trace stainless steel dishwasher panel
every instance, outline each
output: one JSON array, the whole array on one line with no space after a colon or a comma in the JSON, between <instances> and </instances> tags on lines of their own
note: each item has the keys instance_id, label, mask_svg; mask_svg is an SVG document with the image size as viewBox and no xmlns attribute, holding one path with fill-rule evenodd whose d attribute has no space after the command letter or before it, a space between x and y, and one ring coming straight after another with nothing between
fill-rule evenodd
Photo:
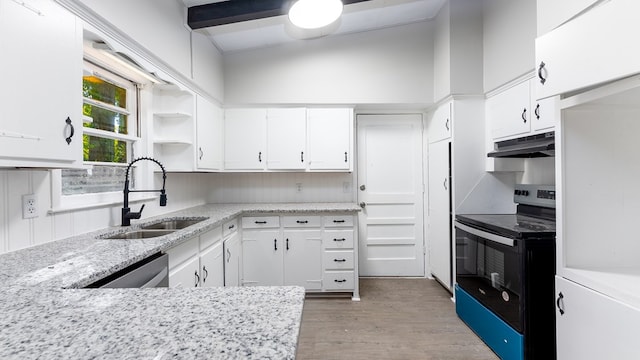
<instances>
[{"instance_id":1,"label":"stainless steel dishwasher panel","mask_svg":"<svg viewBox=\"0 0 640 360\"><path fill-rule=\"evenodd\" d=\"M128 267L108 277L88 286L92 288L141 288L164 287L168 287L168 254L157 254Z\"/></svg>"}]
</instances>

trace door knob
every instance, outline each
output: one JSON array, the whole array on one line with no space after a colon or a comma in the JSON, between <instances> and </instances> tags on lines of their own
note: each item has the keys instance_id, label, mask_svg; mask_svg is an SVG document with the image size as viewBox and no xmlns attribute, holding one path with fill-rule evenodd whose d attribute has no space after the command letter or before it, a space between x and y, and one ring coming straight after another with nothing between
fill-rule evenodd
<instances>
[{"instance_id":1,"label":"door knob","mask_svg":"<svg viewBox=\"0 0 640 360\"><path fill-rule=\"evenodd\" d=\"M360 186L359 189L362 191L366 190L366 186L364 184Z\"/></svg>"},{"instance_id":2,"label":"door knob","mask_svg":"<svg viewBox=\"0 0 640 360\"><path fill-rule=\"evenodd\" d=\"M360 202L360 207L364 209L366 207L366 203L364 202Z\"/></svg>"}]
</instances>

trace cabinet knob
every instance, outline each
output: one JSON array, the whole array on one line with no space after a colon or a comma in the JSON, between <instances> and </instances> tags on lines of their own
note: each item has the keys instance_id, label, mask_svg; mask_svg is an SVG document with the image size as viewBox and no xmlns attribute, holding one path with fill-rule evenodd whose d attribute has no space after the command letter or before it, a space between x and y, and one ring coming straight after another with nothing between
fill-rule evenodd
<instances>
[{"instance_id":1,"label":"cabinet knob","mask_svg":"<svg viewBox=\"0 0 640 360\"><path fill-rule=\"evenodd\" d=\"M359 203L360 207L364 209L366 207L366 203L365 202L361 202Z\"/></svg>"},{"instance_id":2,"label":"cabinet knob","mask_svg":"<svg viewBox=\"0 0 640 360\"><path fill-rule=\"evenodd\" d=\"M547 79L543 75L543 68L545 71L546 74L546 69L544 69L546 65L544 62L541 62L538 68L538 76L540 80L540 83L544 85Z\"/></svg>"},{"instance_id":3,"label":"cabinet knob","mask_svg":"<svg viewBox=\"0 0 640 360\"><path fill-rule=\"evenodd\" d=\"M66 124L65 127L70 129L69 134L69 136L65 138L66 141L69 146L72 141L72 136L73 138L75 131L71 120L68 116L65 121Z\"/></svg>"},{"instance_id":4,"label":"cabinet knob","mask_svg":"<svg viewBox=\"0 0 640 360\"><path fill-rule=\"evenodd\" d=\"M559 292L558 297L556 303L558 309L561 316L564 315L565 311L564 308L564 304L563 299L564 297L562 292Z\"/></svg>"}]
</instances>

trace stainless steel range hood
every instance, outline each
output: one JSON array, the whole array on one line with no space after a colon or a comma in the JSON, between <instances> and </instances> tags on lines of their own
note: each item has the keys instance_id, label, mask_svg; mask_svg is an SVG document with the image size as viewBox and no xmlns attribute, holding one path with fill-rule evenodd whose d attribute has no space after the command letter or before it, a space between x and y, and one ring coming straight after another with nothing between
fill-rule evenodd
<instances>
[{"instance_id":1,"label":"stainless steel range hood","mask_svg":"<svg viewBox=\"0 0 640 360\"><path fill-rule=\"evenodd\" d=\"M495 150L487 154L488 157L501 158L530 158L555 156L555 139L554 132L547 132L539 134L513 139L497 142L495 143L494 148Z\"/></svg>"}]
</instances>

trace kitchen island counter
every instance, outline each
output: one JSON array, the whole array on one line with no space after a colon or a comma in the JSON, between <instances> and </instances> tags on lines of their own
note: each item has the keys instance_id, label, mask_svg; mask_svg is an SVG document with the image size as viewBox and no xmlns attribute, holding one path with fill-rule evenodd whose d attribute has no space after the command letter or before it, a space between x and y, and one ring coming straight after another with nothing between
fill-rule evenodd
<instances>
[{"instance_id":1,"label":"kitchen island counter","mask_svg":"<svg viewBox=\"0 0 640 360\"><path fill-rule=\"evenodd\" d=\"M125 228L116 226L0 255L0 311L4 314L0 319L0 358L50 358L83 359L87 358L124 359L204 358L219 359L292 359L295 354L305 292L302 287L266 287L117 289L81 289L88 285L158 252L162 252L243 214L281 213L355 213L361 209L355 203L301 203L297 204L209 204L139 220ZM134 229L169 218L189 218L205 217L200 223L161 237L135 240L112 240L103 237Z\"/></svg>"}]
</instances>

